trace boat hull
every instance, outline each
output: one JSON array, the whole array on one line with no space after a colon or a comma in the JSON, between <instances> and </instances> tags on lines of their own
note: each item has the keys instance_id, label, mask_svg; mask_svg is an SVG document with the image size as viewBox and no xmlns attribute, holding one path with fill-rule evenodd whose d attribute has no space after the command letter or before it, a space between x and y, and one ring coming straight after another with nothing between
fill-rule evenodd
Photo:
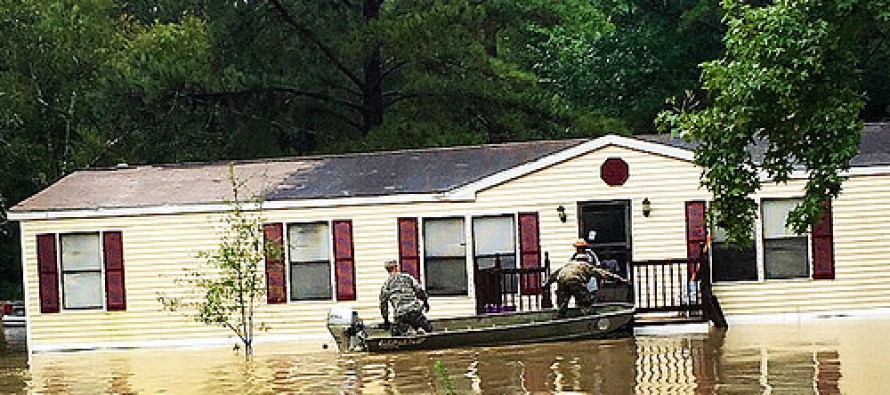
<instances>
[{"instance_id":1,"label":"boat hull","mask_svg":"<svg viewBox=\"0 0 890 395\"><path fill-rule=\"evenodd\" d=\"M558 318L554 309L530 312L507 313L435 320L431 321L435 332L426 334L407 336L390 336L385 330L369 329L364 343L366 350L372 352L387 352L413 350L427 350L459 347L482 346L568 340L576 340L606 337L628 327L633 320L634 308L632 304L620 303L608 303L597 305L583 313L577 309L571 309L565 318Z\"/></svg>"}]
</instances>

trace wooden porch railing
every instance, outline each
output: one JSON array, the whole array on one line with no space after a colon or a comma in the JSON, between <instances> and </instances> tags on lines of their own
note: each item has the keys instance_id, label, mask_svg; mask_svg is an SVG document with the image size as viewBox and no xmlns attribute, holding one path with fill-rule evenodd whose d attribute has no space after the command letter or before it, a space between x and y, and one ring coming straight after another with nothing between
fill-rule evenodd
<instances>
[{"instance_id":1,"label":"wooden porch railing","mask_svg":"<svg viewBox=\"0 0 890 395\"><path fill-rule=\"evenodd\" d=\"M690 261L686 259L664 259L662 260L654 260L634 261L632 265L632 280L636 297L637 311L641 313L654 312L681 312L688 316L701 315L702 309L702 296L699 281L692 280L689 271Z\"/></svg>"},{"instance_id":2,"label":"wooden porch railing","mask_svg":"<svg viewBox=\"0 0 890 395\"><path fill-rule=\"evenodd\" d=\"M704 249L699 259L673 259L632 261L631 277L636 297L636 308L638 313L665 312L677 312L686 317L700 317L703 321L713 321L715 326L725 328L727 324L718 300L713 294L708 256Z\"/></svg>"},{"instance_id":3,"label":"wooden porch railing","mask_svg":"<svg viewBox=\"0 0 890 395\"><path fill-rule=\"evenodd\" d=\"M712 292L707 254L701 254L703 260L675 259L633 261L630 266L630 282L634 293L627 300L635 301L637 313L674 312L685 318L699 318L704 321L712 321L716 326L725 328L727 324L717 299ZM536 268L503 268L501 256L495 256L495 265L490 268L475 270L476 311L480 314L514 311L530 311L553 307L550 287L543 287L541 282L551 274L549 254L545 252L544 266ZM601 290L605 297L608 286ZM615 299L623 301L624 297Z\"/></svg>"},{"instance_id":4,"label":"wooden porch railing","mask_svg":"<svg viewBox=\"0 0 890 395\"><path fill-rule=\"evenodd\" d=\"M476 298L477 304L476 309L478 314L514 311L525 311L538 310L552 307L550 287L543 287L542 283L550 274L550 265L549 254L545 252L544 266L535 268L503 268L501 255L495 256L495 267L476 270L475 276Z\"/></svg>"}]
</instances>

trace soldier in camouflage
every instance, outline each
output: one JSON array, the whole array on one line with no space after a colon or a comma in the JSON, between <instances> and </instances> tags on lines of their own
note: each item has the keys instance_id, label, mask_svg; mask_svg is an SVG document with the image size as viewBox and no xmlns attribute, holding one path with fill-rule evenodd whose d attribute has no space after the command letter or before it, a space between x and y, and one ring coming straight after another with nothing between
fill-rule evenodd
<instances>
[{"instance_id":1,"label":"soldier in camouflage","mask_svg":"<svg viewBox=\"0 0 890 395\"><path fill-rule=\"evenodd\" d=\"M594 277L601 278L611 278L626 283L626 280L606 270L594 266L589 263L582 256L571 260L563 266L552 273L544 284L544 288L555 282L559 285L556 292L559 316L564 317L567 312L569 302L574 296L576 306L582 308L590 307L593 301L587 287L588 282Z\"/></svg>"},{"instance_id":2,"label":"soldier in camouflage","mask_svg":"<svg viewBox=\"0 0 890 395\"><path fill-rule=\"evenodd\" d=\"M417 331L421 330L427 333L432 331L431 325L423 313L429 310L428 297L414 277L404 273L399 273L397 261L392 260L385 263L385 268L389 272L389 276L383 285L379 297L381 314L384 319L384 326L390 327L393 335L397 336L406 334L409 327ZM390 325L389 314L390 304L394 310L395 325Z\"/></svg>"}]
</instances>

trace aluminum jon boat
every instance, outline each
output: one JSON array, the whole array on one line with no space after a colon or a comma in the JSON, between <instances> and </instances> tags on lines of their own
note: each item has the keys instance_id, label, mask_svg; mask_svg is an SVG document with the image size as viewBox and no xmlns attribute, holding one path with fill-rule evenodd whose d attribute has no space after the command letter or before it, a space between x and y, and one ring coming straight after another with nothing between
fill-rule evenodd
<instances>
[{"instance_id":1,"label":"aluminum jon boat","mask_svg":"<svg viewBox=\"0 0 890 395\"><path fill-rule=\"evenodd\" d=\"M388 330L380 328L376 325L364 325L357 313L347 308L332 308L328 318L328 327L341 352L357 351L384 352L415 350L426 350L461 347L498 345L586 339L606 337L630 328L634 314L634 305L629 303L600 303L585 309L570 308L566 317L558 317L555 309L549 309L534 311L501 313L431 320L434 332L393 337Z\"/></svg>"}]
</instances>

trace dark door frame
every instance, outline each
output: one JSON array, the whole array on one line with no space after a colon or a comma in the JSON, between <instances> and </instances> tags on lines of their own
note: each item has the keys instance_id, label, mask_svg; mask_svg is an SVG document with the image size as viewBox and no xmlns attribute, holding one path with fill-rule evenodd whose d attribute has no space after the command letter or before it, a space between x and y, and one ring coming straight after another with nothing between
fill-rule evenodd
<instances>
[{"instance_id":1,"label":"dark door frame","mask_svg":"<svg viewBox=\"0 0 890 395\"><path fill-rule=\"evenodd\" d=\"M578 233L579 238L583 238L591 243L593 250L603 249L626 248L625 268L624 266L625 275L631 273L632 255L633 248L632 203L632 199L611 199L609 200L601 200L581 201L577 202ZM588 240L583 219L584 208L609 207L609 206L618 207L623 210L625 239L624 243L608 242L603 242L596 240Z\"/></svg>"}]
</instances>

